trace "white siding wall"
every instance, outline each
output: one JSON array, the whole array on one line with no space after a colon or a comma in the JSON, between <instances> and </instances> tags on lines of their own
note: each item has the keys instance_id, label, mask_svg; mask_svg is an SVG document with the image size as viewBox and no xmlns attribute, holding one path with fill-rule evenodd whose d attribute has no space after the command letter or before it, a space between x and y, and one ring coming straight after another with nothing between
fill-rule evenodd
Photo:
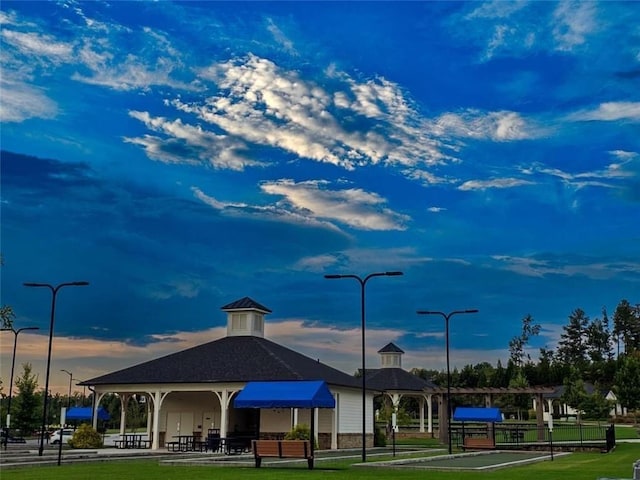
<instances>
[{"instance_id":1,"label":"white siding wall","mask_svg":"<svg viewBox=\"0 0 640 480\"><path fill-rule=\"evenodd\" d=\"M332 431L333 420L334 410L332 409L323 408L318 410L318 424L316 428L319 433L328 433Z\"/></svg>"},{"instance_id":2,"label":"white siding wall","mask_svg":"<svg viewBox=\"0 0 640 480\"><path fill-rule=\"evenodd\" d=\"M362 433L362 397L361 392L351 390L340 391L340 400L339 417L340 433ZM368 393L366 401L367 410L366 413L366 433L373 433L373 395Z\"/></svg>"}]
</instances>

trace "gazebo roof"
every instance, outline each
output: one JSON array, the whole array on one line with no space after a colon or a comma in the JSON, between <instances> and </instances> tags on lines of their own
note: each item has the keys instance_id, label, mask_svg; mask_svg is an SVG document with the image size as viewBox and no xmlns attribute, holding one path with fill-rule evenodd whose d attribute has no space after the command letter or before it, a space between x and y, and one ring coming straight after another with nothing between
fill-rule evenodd
<instances>
[{"instance_id":1,"label":"gazebo roof","mask_svg":"<svg viewBox=\"0 0 640 480\"><path fill-rule=\"evenodd\" d=\"M324 380L327 384L359 388L361 383L357 378L264 338L252 336L231 336L207 343L82 382L78 385L121 385L144 384L216 383L262 381L303 380Z\"/></svg>"},{"instance_id":2,"label":"gazebo roof","mask_svg":"<svg viewBox=\"0 0 640 480\"><path fill-rule=\"evenodd\" d=\"M366 384L368 388L383 391L401 391L421 393L426 389L436 387L433 383L410 373L403 369L399 368L383 368L379 369L366 369Z\"/></svg>"}]
</instances>

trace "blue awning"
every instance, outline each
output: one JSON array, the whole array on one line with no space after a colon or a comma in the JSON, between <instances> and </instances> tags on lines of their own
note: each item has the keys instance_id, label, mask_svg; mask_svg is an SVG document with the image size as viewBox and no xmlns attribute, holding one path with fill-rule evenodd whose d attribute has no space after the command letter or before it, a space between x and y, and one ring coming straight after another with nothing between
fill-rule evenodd
<instances>
[{"instance_id":1,"label":"blue awning","mask_svg":"<svg viewBox=\"0 0 640 480\"><path fill-rule=\"evenodd\" d=\"M235 408L335 408L335 401L328 387L324 381L275 381L271 382L248 382L244 388L237 396L234 403Z\"/></svg>"},{"instance_id":2,"label":"blue awning","mask_svg":"<svg viewBox=\"0 0 640 480\"><path fill-rule=\"evenodd\" d=\"M457 407L454 413L453 420L458 421L467 421L490 422L500 422L503 420L501 412L499 408L491 407L484 408L478 407Z\"/></svg>"},{"instance_id":3,"label":"blue awning","mask_svg":"<svg viewBox=\"0 0 640 480\"><path fill-rule=\"evenodd\" d=\"M66 415L67 420L92 420L92 407L72 407L67 410ZM109 420L110 416L104 407L100 406L97 411L98 419L101 420Z\"/></svg>"}]
</instances>

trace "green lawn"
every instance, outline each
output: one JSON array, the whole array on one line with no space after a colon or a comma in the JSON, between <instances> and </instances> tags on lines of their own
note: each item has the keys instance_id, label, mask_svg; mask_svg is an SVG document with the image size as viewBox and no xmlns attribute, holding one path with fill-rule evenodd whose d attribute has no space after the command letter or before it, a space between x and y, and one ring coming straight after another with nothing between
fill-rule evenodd
<instances>
[{"instance_id":1,"label":"green lawn","mask_svg":"<svg viewBox=\"0 0 640 480\"><path fill-rule=\"evenodd\" d=\"M267 466L260 469L217 466L177 466L160 465L158 460L137 460L117 462L102 462L87 464L75 464L47 467L32 467L2 471L2 480L115 480L157 480L236 480L240 479L281 480L293 479L318 480L334 479L339 480L377 480L381 478L391 478L395 480L422 480L427 477L431 480L455 480L459 478L491 480L552 480L595 480L602 477L632 478L633 463L640 458L640 444L621 444L610 454L592 453L576 453L549 461L488 472L442 472L418 470L397 470L374 468L359 468L351 466L352 461L318 461L316 469L309 471L303 463L282 468Z\"/></svg>"}]
</instances>

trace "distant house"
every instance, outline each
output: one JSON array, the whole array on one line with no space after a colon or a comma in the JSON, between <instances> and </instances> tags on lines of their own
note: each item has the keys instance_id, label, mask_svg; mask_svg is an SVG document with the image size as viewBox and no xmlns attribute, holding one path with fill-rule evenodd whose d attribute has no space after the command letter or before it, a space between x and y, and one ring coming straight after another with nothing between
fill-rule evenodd
<instances>
[{"instance_id":1,"label":"distant house","mask_svg":"<svg viewBox=\"0 0 640 480\"><path fill-rule=\"evenodd\" d=\"M543 395L546 405L543 405L544 411L544 420L548 422L549 416L549 412L553 413L554 417L564 418L576 416L579 412L561 400L565 390L564 384L553 387L553 393L548 393ZM618 402L614 392L610 390L601 392L606 399L614 402L614 406L610 412L610 416L614 417L618 415L626 415L626 410ZM584 385L585 391L589 396L596 392L596 387L587 381ZM533 408L536 409L536 401L534 397L533 404Z\"/></svg>"},{"instance_id":2,"label":"distant house","mask_svg":"<svg viewBox=\"0 0 640 480\"><path fill-rule=\"evenodd\" d=\"M246 296L221 308L227 315L227 335L223 338L88 380L81 384L95 388L96 407L106 393L118 393L122 404L121 433L125 432L127 403L141 395L145 396L149 415L147 428L153 449L158 449L177 434L206 437L208 429L218 429L223 438L232 432L254 433L259 431L262 436L280 435L300 423L310 424L311 409L234 409L233 400L249 381L325 380L336 401L336 408L315 410L316 434L320 448L347 448L361 446L362 432L362 398L361 381L355 377L264 338L264 318L272 311ZM367 420L366 443L373 446L373 399L375 392L373 387L366 390Z\"/></svg>"}]
</instances>

